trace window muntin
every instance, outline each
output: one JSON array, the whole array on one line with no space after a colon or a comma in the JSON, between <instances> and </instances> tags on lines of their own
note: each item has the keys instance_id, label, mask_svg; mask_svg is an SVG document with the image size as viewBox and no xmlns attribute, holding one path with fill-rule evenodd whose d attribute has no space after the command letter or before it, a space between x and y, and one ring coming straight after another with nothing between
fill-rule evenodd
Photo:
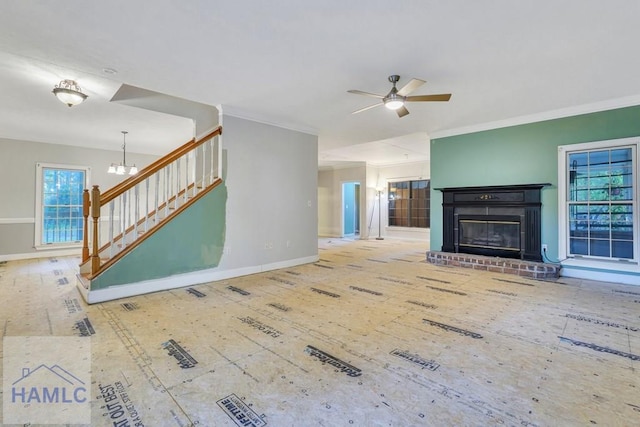
<instances>
[{"instance_id":1,"label":"window muntin","mask_svg":"<svg viewBox=\"0 0 640 427\"><path fill-rule=\"evenodd\" d=\"M636 195L634 170L635 164L635 150L633 145L600 149L567 152L567 223L568 233L567 256L583 256L610 259L632 260L636 258L634 243L636 215L634 195Z\"/></svg>"},{"instance_id":2,"label":"window muntin","mask_svg":"<svg viewBox=\"0 0 640 427\"><path fill-rule=\"evenodd\" d=\"M389 204L388 210L389 226L426 228L430 227L430 180L413 180L411 181L390 182L388 186Z\"/></svg>"}]
</instances>

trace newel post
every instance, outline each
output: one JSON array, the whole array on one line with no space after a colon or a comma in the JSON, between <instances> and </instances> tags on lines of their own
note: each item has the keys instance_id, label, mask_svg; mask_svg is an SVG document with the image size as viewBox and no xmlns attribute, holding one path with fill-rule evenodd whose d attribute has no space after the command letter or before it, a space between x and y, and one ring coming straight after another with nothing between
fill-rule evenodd
<instances>
[{"instance_id":1,"label":"newel post","mask_svg":"<svg viewBox=\"0 0 640 427\"><path fill-rule=\"evenodd\" d=\"M100 205L100 191L98 185L94 185L91 194L91 213L93 220L92 246L91 265L91 273L95 274L100 267L99 248L99 231Z\"/></svg>"},{"instance_id":2,"label":"newel post","mask_svg":"<svg viewBox=\"0 0 640 427\"><path fill-rule=\"evenodd\" d=\"M88 244L89 226L88 222L88 218L90 213L90 195L88 189L84 189L83 194L83 216L84 220L83 231L83 236L82 259L82 263L86 262L89 259L90 255Z\"/></svg>"}]
</instances>

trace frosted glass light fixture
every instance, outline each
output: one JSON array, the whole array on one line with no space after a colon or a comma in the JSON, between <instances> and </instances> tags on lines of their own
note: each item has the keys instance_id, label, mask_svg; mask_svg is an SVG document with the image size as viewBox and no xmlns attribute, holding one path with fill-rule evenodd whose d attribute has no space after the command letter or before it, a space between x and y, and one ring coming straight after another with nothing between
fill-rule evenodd
<instances>
[{"instance_id":1,"label":"frosted glass light fixture","mask_svg":"<svg viewBox=\"0 0 640 427\"><path fill-rule=\"evenodd\" d=\"M77 105L83 102L88 96L84 94L78 84L73 80L69 80L65 79L55 86L52 92L59 100L70 107Z\"/></svg>"},{"instance_id":2,"label":"frosted glass light fixture","mask_svg":"<svg viewBox=\"0 0 640 427\"><path fill-rule=\"evenodd\" d=\"M398 96L395 94L391 94L383 100L385 107L391 110L397 110L402 107L403 107L404 103L404 99L402 97Z\"/></svg>"}]
</instances>

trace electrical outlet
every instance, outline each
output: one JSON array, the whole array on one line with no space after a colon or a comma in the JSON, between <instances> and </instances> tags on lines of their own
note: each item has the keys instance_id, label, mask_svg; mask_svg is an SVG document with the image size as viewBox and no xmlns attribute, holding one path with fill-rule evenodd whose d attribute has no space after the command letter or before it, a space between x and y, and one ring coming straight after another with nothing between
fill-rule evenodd
<instances>
[{"instance_id":1,"label":"electrical outlet","mask_svg":"<svg viewBox=\"0 0 640 427\"><path fill-rule=\"evenodd\" d=\"M548 249L548 245L546 244L542 244L542 251L546 253Z\"/></svg>"}]
</instances>

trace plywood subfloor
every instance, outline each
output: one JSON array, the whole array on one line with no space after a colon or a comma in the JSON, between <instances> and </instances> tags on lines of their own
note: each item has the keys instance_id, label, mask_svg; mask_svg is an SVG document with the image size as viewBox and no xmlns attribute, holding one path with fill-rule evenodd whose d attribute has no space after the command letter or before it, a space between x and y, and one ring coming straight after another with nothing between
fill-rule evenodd
<instances>
[{"instance_id":1,"label":"plywood subfloor","mask_svg":"<svg viewBox=\"0 0 640 427\"><path fill-rule=\"evenodd\" d=\"M554 282L536 281L508 275L426 264L424 244L395 241L355 241L323 238L319 243L320 262L312 264L89 306L83 302L75 286L78 258L61 258L8 262L0 265L0 326L4 336L64 336L90 333L92 353L92 426L128 425L165 426L225 426L248 425L285 426L588 426L640 426L640 287L562 278ZM126 399L124 415L109 413L101 392L111 385Z\"/></svg>"}]
</instances>

